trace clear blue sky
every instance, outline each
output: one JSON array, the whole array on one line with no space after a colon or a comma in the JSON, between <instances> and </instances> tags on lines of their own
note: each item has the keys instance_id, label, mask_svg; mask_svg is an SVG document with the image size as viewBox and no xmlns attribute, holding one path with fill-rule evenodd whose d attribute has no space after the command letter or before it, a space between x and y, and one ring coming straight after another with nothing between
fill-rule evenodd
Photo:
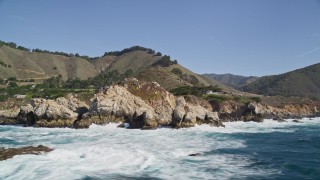
<instances>
[{"instance_id":1,"label":"clear blue sky","mask_svg":"<svg viewBox=\"0 0 320 180\"><path fill-rule=\"evenodd\" d=\"M100 56L107 51L120 50L136 45L148 47L169 55L183 65L197 73L230 73L244 75L268 75L281 73L320 62L320 1L314 0L188 0L53 0L0 0L0 40L15 42L20 45L30 48L37 48L55 51L63 51L69 53L78 53L82 55Z\"/></svg>"}]
</instances>

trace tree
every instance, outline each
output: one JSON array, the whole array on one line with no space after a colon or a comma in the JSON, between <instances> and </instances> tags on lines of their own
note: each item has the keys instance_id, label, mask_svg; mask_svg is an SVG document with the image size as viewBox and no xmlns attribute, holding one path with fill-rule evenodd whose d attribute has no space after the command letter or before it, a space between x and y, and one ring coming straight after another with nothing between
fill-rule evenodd
<instances>
[{"instance_id":1,"label":"tree","mask_svg":"<svg viewBox=\"0 0 320 180\"><path fill-rule=\"evenodd\" d=\"M15 82L9 82L8 86L11 87L17 87L19 85Z\"/></svg>"},{"instance_id":2,"label":"tree","mask_svg":"<svg viewBox=\"0 0 320 180\"><path fill-rule=\"evenodd\" d=\"M183 72L178 68L173 68L171 72L179 76L179 77L182 76Z\"/></svg>"},{"instance_id":3,"label":"tree","mask_svg":"<svg viewBox=\"0 0 320 180\"><path fill-rule=\"evenodd\" d=\"M13 82L17 81L16 77L10 77L9 76L8 81L13 81Z\"/></svg>"},{"instance_id":4,"label":"tree","mask_svg":"<svg viewBox=\"0 0 320 180\"><path fill-rule=\"evenodd\" d=\"M25 51L30 52L30 49L26 48L22 46L18 46L17 49Z\"/></svg>"},{"instance_id":5,"label":"tree","mask_svg":"<svg viewBox=\"0 0 320 180\"><path fill-rule=\"evenodd\" d=\"M132 69L127 70L124 74L124 78L132 77L134 73Z\"/></svg>"},{"instance_id":6,"label":"tree","mask_svg":"<svg viewBox=\"0 0 320 180\"><path fill-rule=\"evenodd\" d=\"M17 48L17 47L16 43L12 42L7 43L8 46L12 48Z\"/></svg>"},{"instance_id":7,"label":"tree","mask_svg":"<svg viewBox=\"0 0 320 180\"><path fill-rule=\"evenodd\" d=\"M191 79L190 83L195 85L196 84L200 83L199 82L198 78L197 78L193 75L189 75L189 76Z\"/></svg>"}]
</instances>

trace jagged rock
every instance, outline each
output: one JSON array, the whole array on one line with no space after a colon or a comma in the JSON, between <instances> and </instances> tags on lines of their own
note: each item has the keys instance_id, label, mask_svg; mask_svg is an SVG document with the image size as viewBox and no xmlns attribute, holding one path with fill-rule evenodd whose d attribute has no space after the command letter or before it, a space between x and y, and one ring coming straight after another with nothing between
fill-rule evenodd
<instances>
[{"instance_id":1,"label":"jagged rock","mask_svg":"<svg viewBox=\"0 0 320 180\"><path fill-rule=\"evenodd\" d=\"M263 122L264 119L261 114L256 114L258 115L247 115L242 117L244 122L250 122L248 121L259 122Z\"/></svg>"},{"instance_id":2,"label":"jagged rock","mask_svg":"<svg viewBox=\"0 0 320 180\"><path fill-rule=\"evenodd\" d=\"M189 104L185 101L184 97L178 97L176 101L177 106L176 107L173 111L172 118L172 126L176 128L185 127L190 127L194 126L197 122L202 123L208 123L214 126L225 126L220 121L217 112L212 112L203 107L198 105L194 106Z\"/></svg>"},{"instance_id":3,"label":"jagged rock","mask_svg":"<svg viewBox=\"0 0 320 180\"><path fill-rule=\"evenodd\" d=\"M156 121L149 116L148 115L145 111L144 113L139 116L135 116L135 114L132 119L128 121L130 130L131 129L142 129L146 130L151 129L156 129L157 125L158 125Z\"/></svg>"},{"instance_id":4,"label":"jagged rock","mask_svg":"<svg viewBox=\"0 0 320 180\"><path fill-rule=\"evenodd\" d=\"M103 125L110 123L122 123L125 121L124 117L117 117L113 115L104 116L100 116L96 115L91 116L89 112L83 115L82 118L75 121L74 122L73 127L78 129L85 128L90 128L88 127L92 124Z\"/></svg>"},{"instance_id":5,"label":"jagged rock","mask_svg":"<svg viewBox=\"0 0 320 180\"><path fill-rule=\"evenodd\" d=\"M36 120L36 118L33 112L34 109L33 108L31 104L27 104L29 105L23 106L20 107L20 111L18 115L17 120L23 124L25 124L25 126L33 126Z\"/></svg>"},{"instance_id":6,"label":"jagged rock","mask_svg":"<svg viewBox=\"0 0 320 180\"><path fill-rule=\"evenodd\" d=\"M14 108L2 110L0 112L0 125L18 124L19 124L19 121L16 120L16 116L17 117L19 112L19 108L15 107Z\"/></svg>"},{"instance_id":7,"label":"jagged rock","mask_svg":"<svg viewBox=\"0 0 320 180\"><path fill-rule=\"evenodd\" d=\"M46 127L73 127L74 121L78 118L78 114L76 111L83 107L86 108L87 106L86 104L76 99L72 96L69 96L69 98L59 98L55 100L48 100L41 98L35 98L30 100L30 104L26 106L21 106L20 111L18 115L17 120L25 124L25 126Z\"/></svg>"},{"instance_id":8,"label":"jagged rock","mask_svg":"<svg viewBox=\"0 0 320 180\"><path fill-rule=\"evenodd\" d=\"M0 117L7 118L12 118L10 119L16 118L19 112L19 108L15 107L14 108L2 110L0 112Z\"/></svg>"},{"instance_id":9,"label":"jagged rock","mask_svg":"<svg viewBox=\"0 0 320 180\"><path fill-rule=\"evenodd\" d=\"M103 124L111 122L118 122L122 120L120 127L124 127L124 123L129 123L129 128L150 129L154 129L158 126L165 125L172 125L175 127L189 127L193 126L197 123L208 123L217 126L224 126L219 120L218 113L210 111L207 109L199 105L192 105L186 102L183 97L176 97L161 87L156 83L141 82L135 79L127 79L118 85L112 85L103 91L98 92L93 99L88 112L82 115L81 119L75 122L74 127L79 128L84 128L89 127L92 123L99 124Z\"/></svg>"},{"instance_id":10,"label":"jagged rock","mask_svg":"<svg viewBox=\"0 0 320 180\"><path fill-rule=\"evenodd\" d=\"M89 106L83 102L73 96L76 96L72 94L69 94L65 97L60 97L56 99L57 104L62 105L66 107L71 110L71 111L76 112L81 115L87 112L89 108Z\"/></svg>"},{"instance_id":11,"label":"jagged rock","mask_svg":"<svg viewBox=\"0 0 320 180\"><path fill-rule=\"evenodd\" d=\"M139 97L135 96L128 91L125 87L117 85L112 85L104 92L100 92L96 94L89 108L89 112L84 114L81 120L75 122L75 127L79 128L82 127L89 127L93 122L97 122L97 124L105 124L111 122L119 122L119 120L127 120L134 119L133 115L134 116L142 115L145 111L151 119L157 119L157 115L155 113L153 108L146 103Z\"/></svg>"},{"instance_id":12,"label":"jagged rock","mask_svg":"<svg viewBox=\"0 0 320 180\"><path fill-rule=\"evenodd\" d=\"M158 125L158 124L154 119L150 119L146 118L144 121L143 127L142 128L143 130L147 130L156 129Z\"/></svg>"},{"instance_id":13,"label":"jagged rock","mask_svg":"<svg viewBox=\"0 0 320 180\"><path fill-rule=\"evenodd\" d=\"M163 88L156 82L148 82L138 81L137 79L133 78L129 78L120 83L131 93L136 96L140 97L143 101L154 109L154 113L156 114L156 120L159 125L169 125L171 122L172 111L176 106L176 97L172 94Z\"/></svg>"}]
</instances>

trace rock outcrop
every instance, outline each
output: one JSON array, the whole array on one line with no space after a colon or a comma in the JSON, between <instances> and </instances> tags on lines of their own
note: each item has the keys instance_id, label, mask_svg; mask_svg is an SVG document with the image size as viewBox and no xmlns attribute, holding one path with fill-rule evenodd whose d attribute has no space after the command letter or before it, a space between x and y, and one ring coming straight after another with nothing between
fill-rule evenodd
<instances>
[{"instance_id":1,"label":"rock outcrop","mask_svg":"<svg viewBox=\"0 0 320 180\"><path fill-rule=\"evenodd\" d=\"M1 110L0 113L0 125L8 125L19 124L16 119L19 113L19 108L15 107L14 107L10 109Z\"/></svg>"},{"instance_id":2,"label":"rock outcrop","mask_svg":"<svg viewBox=\"0 0 320 180\"><path fill-rule=\"evenodd\" d=\"M220 105L219 114L220 112L220 118L226 121L235 121L239 120L244 121L250 121L261 122L265 119L273 119L279 121L283 121L283 119L292 118L300 118L305 117L312 116L318 113L317 106L313 105L301 104L289 104L279 107L275 107L268 105L264 105L259 103L253 102L244 105L242 104L230 101L226 101Z\"/></svg>"},{"instance_id":3,"label":"rock outcrop","mask_svg":"<svg viewBox=\"0 0 320 180\"><path fill-rule=\"evenodd\" d=\"M215 126L223 126L218 117L218 113L210 110L210 104L201 101L193 98L188 102L182 97L176 97L172 94L163 88L157 82L142 82L132 78L127 79L120 83L105 87L95 94L91 102L90 107L77 99L74 95L70 95L52 100L37 98L31 99L29 104L25 106L21 106L19 113L13 113L12 117L17 116L15 123L25 124L25 126L46 127L64 127L87 128L92 124L102 125L112 122L121 123L121 128L128 124L128 128L135 129L155 129L159 126L171 126L175 128L191 127L196 125L206 123ZM203 103L207 107L202 107Z\"/></svg>"},{"instance_id":4,"label":"rock outcrop","mask_svg":"<svg viewBox=\"0 0 320 180\"><path fill-rule=\"evenodd\" d=\"M191 127L198 123L200 124L207 123L205 124L210 124L216 126L224 126L220 121L217 112L211 112L207 110L207 109L201 106L197 105L196 106L186 103L184 97L178 97L176 102L177 106L176 107L173 111L172 118L172 123L173 127L178 127L176 128L185 127Z\"/></svg>"},{"instance_id":5,"label":"rock outcrop","mask_svg":"<svg viewBox=\"0 0 320 180\"><path fill-rule=\"evenodd\" d=\"M109 87L104 89L95 95L93 99L88 112L84 114L81 119L76 121L74 125L75 128L86 128L93 124L105 124L111 122L122 122L121 128L123 127L125 122L129 124L129 128L150 129L155 129L158 125L166 126L171 125L176 128L183 127L191 127L198 123L208 123L217 126L223 126L219 119L217 112L210 111L199 105L192 105L186 102L183 97L176 97L161 87L155 82L141 82L135 79L128 79L117 85L112 85Z\"/></svg>"},{"instance_id":6,"label":"rock outcrop","mask_svg":"<svg viewBox=\"0 0 320 180\"><path fill-rule=\"evenodd\" d=\"M75 122L74 127L79 128L85 128L89 127L92 123L99 124L105 124L111 122L128 122L132 124L133 120L139 116L145 113L147 117L153 119L153 118L158 119L158 117L155 113L153 108L146 103L139 97L135 96L128 91L125 87L117 85L111 85L107 90L97 93L93 99L88 112L84 114L81 119Z\"/></svg>"},{"instance_id":7,"label":"rock outcrop","mask_svg":"<svg viewBox=\"0 0 320 180\"><path fill-rule=\"evenodd\" d=\"M89 107L87 104L82 101L81 101L74 96L77 96L73 94L69 94L65 97L67 98L61 97L60 97L55 100L57 103L58 104L66 107L72 111L78 113L80 117L81 116L88 111Z\"/></svg>"},{"instance_id":8,"label":"rock outcrop","mask_svg":"<svg viewBox=\"0 0 320 180\"><path fill-rule=\"evenodd\" d=\"M62 97L55 100L49 100L38 98L31 99L29 104L25 106L21 106L20 111L16 120L26 126L45 127L72 127L74 123L79 117L79 113L84 113L88 106L84 103L76 99L71 95L66 98Z\"/></svg>"},{"instance_id":9,"label":"rock outcrop","mask_svg":"<svg viewBox=\"0 0 320 180\"><path fill-rule=\"evenodd\" d=\"M297 105L289 104L282 107L276 107L265 105L264 105L257 103L250 103L248 106L248 110L254 114L259 115L260 115L264 118L282 119L289 118L300 118L310 116L317 113L317 109L316 107L312 107L305 104L301 104Z\"/></svg>"},{"instance_id":10,"label":"rock outcrop","mask_svg":"<svg viewBox=\"0 0 320 180\"><path fill-rule=\"evenodd\" d=\"M171 123L172 111L176 106L176 97L172 94L163 88L156 82L150 82L138 81L138 80L134 78L129 78L131 79L126 79L122 82L120 84L124 87L131 93L136 96L141 98L145 103L152 107L157 118L156 119L157 123L161 125L168 125Z\"/></svg>"}]
</instances>

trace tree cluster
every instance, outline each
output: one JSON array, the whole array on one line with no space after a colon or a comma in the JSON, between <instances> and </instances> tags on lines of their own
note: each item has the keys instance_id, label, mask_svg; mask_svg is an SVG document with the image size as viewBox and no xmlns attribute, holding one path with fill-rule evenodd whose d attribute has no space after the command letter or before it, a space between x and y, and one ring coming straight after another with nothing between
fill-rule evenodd
<instances>
[{"instance_id":1,"label":"tree cluster","mask_svg":"<svg viewBox=\"0 0 320 180\"><path fill-rule=\"evenodd\" d=\"M152 66L155 66L168 67L175 64L178 64L177 60L173 60L173 62L170 58L170 56L164 55L161 59L155 62Z\"/></svg>"},{"instance_id":2,"label":"tree cluster","mask_svg":"<svg viewBox=\"0 0 320 180\"><path fill-rule=\"evenodd\" d=\"M133 75L133 69L132 71L131 69L126 71L126 72L122 74L120 73L116 70L114 70L110 72L104 72L99 74L99 75L92 78L88 78L87 80L82 80L78 78L72 79L68 79L67 81L63 81L61 75L60 75L56 77L52 77L44 81L42 85L40 85L44 88L67 88L78 89L97 88L107 85L111 85L113 83L117 83L126 78L134 76Z\"/></svg>"},{"instance_id":3,"label":"tree cluster","mask_svg":"<svg viewBox=\"0 0 320 180\"><path fill-rule=\"evenodd\" d=\"M9 46L9 47L25 51L30 52L30 49L27 48L22 46L17 46L17 44L13 42L5 42L0 40L0 47L4 45Z\"/></svg>"},{"instance_id":4,"label":"tree cluster","mask_svg":"<svg viewBox=\"0 0 320 180\"><path fill-rule=\"evenodd\" d=\"M110 55L113 56L119 56L129 52L141 50L141 51L145 51L150 54L155 54L155 51L152 49L139 46L132 46L132 47L124 49L121 51L117 51L105 52L103 56L103 57L106 56ZM158 53L157 54L158 56Z\"/></svg>"},{"instance_id":5,"label":"tree cluster","mask_svg":"<svg viewBox=\"0 0 320 180\"><path fill-rule=\"evenodd\" d=\"M183 86L181 87L176 88L172 90L171 89L171 93L178 96L191 95L197 96L199 97L205 94L209 91L216 92L220 92L223 90L217 86Z\"/></svg>"},{"instance_id":6,"label":"tree cluster","mask_svg":"<svg viewBox=\"0 0 320 180\"><path fill-rule=\"evenodd\" d=\"M0 60L0 64L1 66L11 68L11 67L10 63L9 65Z\"/></svg>"},{"instance_id":7,"label":"tree cluster","mask_svg":"<svg viewBox=\"0 0 320 180\"><path fill-rule=\"evenodd\" d=\"M178 68L173 68L171 72L175 74L180 78L185 81L191 83L189 84L198 85L200 82L196 76L192 75L188 75L184 73Z\"/></svg>"}]
</instances>

